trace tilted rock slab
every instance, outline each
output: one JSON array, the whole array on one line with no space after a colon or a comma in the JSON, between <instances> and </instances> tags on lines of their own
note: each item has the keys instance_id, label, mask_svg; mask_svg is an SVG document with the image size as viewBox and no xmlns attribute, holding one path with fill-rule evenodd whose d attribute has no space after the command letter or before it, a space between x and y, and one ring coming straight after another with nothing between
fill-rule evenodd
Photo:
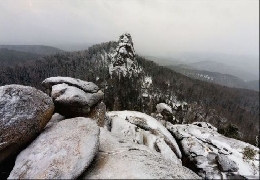
<instances>
[{"instance_id":1,"label":"tilted rock slab","mask_svg":"<svg viewBox=\"0 0 260 180\"><path fill-rule=\"evenodd\" d=\"M87 118L79 117L61 121L46 128L44 132L24 150L19 154L15 162L15 166L10 174L9 179L73 179L78 177L91 163L98 150L99 144L99 128L94 120Z\"/></svg>"},{"instance_id":2,"label":"tilted rock slab","mask_svg":"<svg viewBox=\"0 0 260 180\"><path fill-rule=\"evenodd\" d=\"M134 143L127 140L110 132L103 128L100 128L100 146L99 151L97 155L91 165L83 174L80 179L141 179L199 179L199 176L187 168L180 165L174 163L165 159L161 154L151 150L146 146Z\"/></svg>"},{"instance_id":3,"label":"tilted rock slab","mask_svg":"<svg viewBox=\"0 0 260 180\"><path fill-rule=\"evenodd\" d=\"M69 85L74 86L86 92L94 93L98 91L99 89L99 87L95 84L93 82L89 82L78 79L73 78L69 77L64 77L58 76L56 77L52 77L45 79L42 83L42 84L45 88L50 90L51 92L51 88L53 85L65 83Z\"/></svg>"},{"instance_id":4,"label":"tilted rock slab","mask_svg":"<svg viewBox=\"0 0 260 180\"><path fill-rule=\"evenodd\" d=\"M54 105L51 98L46 94L41 91L36 89L32 87L19 85L8 85L0 87L0 155L0 162L7 158L9 156L20 151L23 146L31 141L40 133L51 118L54 110Z\"/></svg>"},{"instance_id":5,"label":"tilted rock slab","mask_svg":"<svg viewBox=\"0 0 260 180\"><path fill-rule=\"evenodd\" d=\"M218 179L235 178L239 177L242 178L246 178L259 179L259 148L244 142L231 138L226 137L218 133L216 128L208 123L204 123L198 122L191 124L177 125L173 125L168 122L166 126L168 130L172 132L183 150L183 159L187 159L188 162L183 164L193 165L193 168L197 168L197 173L204 178L209 179ZM255 156L249 159L244 156L245 150L248 148L255 152Z\"/></svg>"}]
</instances>

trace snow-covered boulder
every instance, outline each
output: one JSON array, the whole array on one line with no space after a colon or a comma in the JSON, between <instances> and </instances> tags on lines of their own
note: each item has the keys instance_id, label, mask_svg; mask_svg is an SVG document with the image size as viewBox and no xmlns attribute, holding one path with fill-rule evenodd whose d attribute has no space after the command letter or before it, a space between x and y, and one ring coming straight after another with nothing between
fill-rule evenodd
<instances>
[{"instance_id":1,"label":"snow-covered boulder","mask_svg":"<svg viewBox=\"0 0 260 180\"><path fill-rule=\"evenodd\" d=\"M56 77L52 77L45 79L42 83L43 86L50 91L52 90L52 86L57 84L61 84L64 83L69 85L72 86L76 87L84 91L85 92L94 93L98 91L99 89L99 87L95 84L93 82L89 82L78 79L73 78L69 77L64 77L58 76Z\"/></svg>"},{"instance_id":2,"label":"snow-covered boulder","mask_svg":"<svg viewBox=\"0 0 260 180\"><path fill-rule=\"evenodd\" d=\"M167 160L159 153L151 150L146 146L134 143L120 136L114 134L108 131L103 128L100 128L100 144L99 151L92 164L83 174L80 178L85 179L200 179L195 173L181 165L177 164Z\"/></svg>"},{"instance_id":3,"label":"snow-covered boulder","mask_svg":"<svg viewBox=\"0 0 260 180\"><path fill-rule=\"evenodd\" d=\"M111 126L112 124L111 131L112 133L124 138L132 142L145 145L150 148L150 149L161 153L163 157L177 164L181 164L180 160L166 143L164 139L160 135L156 134L153 134L149 131L148 131L136 126L136 125L129 122L122 118L116 116L112 116L111 119L112 119Z\"/></svg>"},{"instance_id":4,"label":"snow-covered boulder","mask_svg":"<svg viewBox=\"0 0 260 180\"><path fill-rule=\"evenodd\" d=\"M163 116L163 120L169 121L170 122L174 124L175 124L175 121L174 121L172 108L168 105L164 103L160 103L156 105L157 113L162 115Z\"/></svg>"},{"instance_id":5,"label":"snow-covered boulder","mask_svg":"<svg viewBox=\"0 0 260 180\"><path fill-rule=\"evenodd\" d=\"M51 118L54 110L54 105L51 98L46 94L41 91L36 89L32 87L19 85L8 85L0 87L0 155L0 162L2 161L12 154L19 152L24 145L31 141L40 133Z\"/></svg>"},{"instance_id":6,"label":"snow-covered boulder","mask_svg":"<svg viewBox=\"0 0 260 180\"><path fill-rule=\"evenodd\" d=\"M177 143L170 133L162 124L152 117L143 113L135 111L112 111L107 113L112 119L116 118L120 118L122 121L126 121L136 126L129 126L129 133L133 135L130 136L134 137L136 133L135 131L140 131L141 134L143 134L143 133L140 129L144 129L142 130L153 132L151 133L155 135L158 137L162 138L165 142L176 155L179 158L183 157L182 156L181 152ZM112 131L113 129L113 122L114 124L116 120L112 121ZM142 139L142 135L141 135L137 135L141 137ZM123 131L128 131L127 129ZM123 126L125 125L120 125ZM138 130L137 127L139 128Z\"/></svg>"},{"instance_id":7,"label":"snow-covered boulder","mask_svg":"<svg viewBox=\"0 0 260 180\"><path fill-rule=\"evenodd\" d=\"M247 143L234 139L226 137L218 133L214 127L207 123L199 123L180 125L172 125L169 123L167 123L167 129L172 132L183 150L183 163L193 169L196 169L197 173L204 178L210 179L231 178L235 178L240 177L258 179L259 177L259 149L256 147Z\"/></svg>"},{"instance_id":8,"label":"snow-covered boulder","mask_svg":"<svg viewBox=\"0 0 260 180\"><path fill-rule=\"evenodd\" d=\"M99 128L93 119L79 117L78 118L68 119L59 122L47 128L24 150L19 154L16 160L15 165L8 179L73 179L78 177L91 163L98 150L99 144Z\"/></svg>"},{"instance_id":9,"label":"snow-covered boulder","mask_svg":"<svg viewBox=\"0 0 260 180\"><path fill-rule=\"evenodd\" d=\"M53 99L55 106L55 111L64 116L68 118L75 117L88 117L90 113L94 109L97 104L103 100L104 94L101 90L99 90L98 86L91 82L88 82L68 77L52 77L44 80L42 83L47 89L50 95Z\"/></svg>"},{"instance_id":10,"label":"snow-covered boulder","mask_svg":"<svg viewBox=\"0 0 260 180\"><path fill-rule=\"evenodd\" d=\"M172 114L172 108L168 105L164 103L160 103L156 105L156 108L158 113L162 113L163 111L164 110L169 113Z\"/></svg>"},{"instance_id":11,"label":"snow-covered boulder","mask_svg":"<svg viewBox=\"0 0 260 180\"><path fill-rule=\"evenodd\" d=\"M67 85L68 84L63 83L62 84L58 84L53 86L52 87L51 95L55 104L55 107L57 111L58 112L62 115L69 117L86 116L89 112L91 107L95 105L100 101L103 99L103 95L104 95L102 91L99 91L95 93L87 93L80 89L76 87Z\"/></svg>"}]
</instances>

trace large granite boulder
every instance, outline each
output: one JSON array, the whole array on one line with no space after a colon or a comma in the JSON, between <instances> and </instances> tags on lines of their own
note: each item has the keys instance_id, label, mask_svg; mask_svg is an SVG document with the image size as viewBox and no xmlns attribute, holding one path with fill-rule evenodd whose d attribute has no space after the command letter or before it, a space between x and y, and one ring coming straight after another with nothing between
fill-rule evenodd
<instances>
[{"instance_id":1,"label":"large granite boulder","mask_svg":"<svg viewBox=\"0 0 260 180\"><path fill-rule=\"evenodd\" d=\"M145 145L150 148L150 149L160 153L164 158L169 160L177 164L181 164L181 161L172 150L169 145L165 142L164 138L162 137L160 133L155 133L148 130L143 129L125 120L124 118L111 115L113 116L110 117L112 121L111 124L111 132L116 135L117 135L137 144L141 144ZM108 114L112 114L110 111Z\"/></svg>"},{"instance_id":2,"label":"large granite boulder","mask_svg":"<svg viewBox=\"0 0 260 180\"><path fill-rule=\"evenodd\" d=\"M103 99L103 95L104 95L102 91L99 91L95 93L87 93L82 90L77 88L77 87L66 85L68 84L62 83L64 84L58 84L53 86L52 88L51 95L55 104L55 110L61 114L67 117L87 116L90 111L92 106L96 105L97 103Z\"/></svg>"},{"instance_id":3,"label":"large granite boulder","mask_svg":"<svg viewBox=\"0 0 260 180\"><path fill-rule=\"evenodd\" d=\"M9 179L73 179L78 177L91 163L98 150L99 144L99 128L94 120L88 118L78 117L79 118L68 119L55 123L48 127L24 150L19 154L15 162L15 166L10 174Z\"/></svg>"},{"instance_id":4,"label":"large granite boulder","mask_svg":"<svg viewBox=\"0 0 260 180\"><path fill-rule=\"evenodd\" d=\"M168 130L158 121L152 117L143 113L135 111L112 111L107 113L112 119L117 117L130 123L134 125L139 128L149 132L158 137L162 138L163 140L176 155L179 160L182 156L182 154L176 141ZM131 127L132 130L129 132L135 133L134 130L136 128ZM113 127L113 120L112 122L112 129ZM159 144L162 145L162 143Z\"/></svg>"},{"instance_id":5,"label":"large granite boulder","mask_svg":"<svg viewBox=\"0 0 260 180\"><path fill-rule=\"evenodd\" d=\"M176 164L166 159L159 153L150 149L149 147L142 145L134 143L120 136L114 134L110 132L103 128L100 128L100 144L99 151L97 155L91 165L83 174L79 179L199 179L199 177L193 172L187 168L183 167L182 165Z\"/></svg>"},{"instance_id":6,"label":"large granite boulder","mask_svg":"<svg viewBox=\"0 0 260 180\"><path fill-rule=\"evenodd\" d=\"M55 111L64 116L68 118L75 117L88 117L93 108L102 101L104 94L103 92L99 90L98 86L91 82L88 82L68 77L52 77L44 80L42 83L50 95L53 99L55 106Z\"/></svg>"},{"instance_id":7,"label":"large granite boulder","mask_svg":"<svg viewBox=\"0 0 260 180\"><path fill-rule=\"evenodd\" d=\"M226 137L218 133L215 127L207 123L196 122L192 124L178 125L173 125L168 122L166 126L169 131L174 135L176 139L179 143L183 152L183 164L189 167L199 174L202 177L208 179L217 179L236 178L238 177L258 179L259 177L259 148L244 142L234 139Z\"/></svg>"},{"instance_id":8,"label":"large granite boulder","mask_svg":"<svg viewBox=\"0 0 260 180\"><path fill-rule=\"evenodd\" d=\"M54 105L51 98L46 94L41 91L36 89L32 87L19 85L8 85L0 87L0 155L0 163L9 156L13 154L18 153L21 149L25 145L31 141L40 133L51 118L54 110Z\"/></svg>"}]
</instances>

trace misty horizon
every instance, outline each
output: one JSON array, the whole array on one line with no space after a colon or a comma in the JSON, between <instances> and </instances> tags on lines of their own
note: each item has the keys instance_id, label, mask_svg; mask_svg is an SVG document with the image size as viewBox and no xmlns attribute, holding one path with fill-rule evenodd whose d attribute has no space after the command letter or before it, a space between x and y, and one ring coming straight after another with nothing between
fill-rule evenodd
<instances>
[{"instance_id":1,"label":"misty horizon","mask_svg":"<svg viewBox=\"0 0 260 180\"><path fill-rule=\"evenodd\" d=\"M5 45L27 44L30 45L48 45L67 50L76 45L81 46L96 44L109 41L117 41L119 36L125 32L131 33L135 46L136 51L141 54L148 54L160 56L165 55L170 55L181 52L213 52L226 54L259 56L259 2L254 0L250 1L241 0L233 1L159 1L155 0L149 1L117 1L113 0L105 1L100 0L96 1L63 1L57 0L53 1L9 0L4 0L0 2L0 22L1 26L0 31L1 37L0 44Z\"/></svg>"}]
</instances>

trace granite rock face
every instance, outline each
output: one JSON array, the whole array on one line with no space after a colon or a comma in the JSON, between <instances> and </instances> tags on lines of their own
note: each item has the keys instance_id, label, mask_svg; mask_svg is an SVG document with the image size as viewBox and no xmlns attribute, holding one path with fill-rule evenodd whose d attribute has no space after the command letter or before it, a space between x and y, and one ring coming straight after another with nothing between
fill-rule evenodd
<instances>
[{"instance_id":1,"label":"granite rock face","mask_svg":"<svg viewBox=\"0 0 260 180\"><path fill-rule=\"evenodd\" d=\"M134 143L122 137L110 132L103 128L101 128L100 139L100 146L99 151L93 162L90 167L86 170L80 178L85 179L200 179L195 173L179 164L176 164L169 160L167 160L159 153L150 149L150 148L144 145Z\"/></svg>"},{"instance_id":2,"label":"granite rock face","mask_svg":"<svg viewBox=\"0 0 260 180\"><path fill-rule=\"evenodd\" d=\"M125 132L126 136L134 137L135 136L137 142L143 142L141 141L147 142L147 139L157 139L158 142L163 141L171 150L176 156L176 159L180 159L182 156L182 154L176 141L168 130L158 121L152 117L143 113L135 111L112 111L107 113L111 117L109 118L116 119L112 121L112 129L113 131L113 126L116 126L115 120L119 125L119 121L122 127L125 126ZM121 119L121 121L125 121L133 125L135 126L124 125L118 120L116 121L117 118ZM153 134L147 137L145 136L149 134ZM158 138L152 138L152 136L156 137ZM127 130L128 128L129 126L129 131ZM162 145L162 143L159 144Z\"/></svg>"},{"instance_id":3,"label":"granite rock face","mask_svg":"<svg viewBox=\"0 0 260 180\"><path fill-rule=\"evenodd\" d=\"M45 129L28 147L19 154L16 160L15 165L8 179L73 179L78 177L91 163L99 148L99 128L94 120L88 118L78 117L79 118L67 119L53 124Z\"/></svg>"},{"instance_id":4,"label":"granite rock face","mask_svg":"<svg viewBox=\"0 0 260 180\"><path fill-rule=\"evenodd\" d=\"M191 124L173 125L167 122L167 128L174 136L179 143L180 147L183 151L183 164L188 166L196 172L203 178L210 179L217 179L234 178L238 177L258 179L259 175L259 149L256 147L245 142L223 136L217 132L217 129L208 123L198 122ZM252 152L250 158L246 155L248 151Z\"/></svg>"},{"instance_id":5,"label":"granite rock face","mask_svg":"<svg viewBox=\"0 0 260 180\"><path fill-rule=\"evenodd\" d=\"M135 52L131 35L128 33L123 33L119 38L118 45L114 53L110 54L110 58L111 60L109 68L109 72L111 76L114 74L121 76L121 75L125 77L126 75L133 76L131 75L136 75L142 70L138 67L137 62L135 56L136 56Z\"/></svg>"},{"instance_id":6,"label":"granite rock face","mask_svg":"<svg viewBox=\"0 0 260 180\"><path fill-rule=\"evenodd\" d=\"M54 105L51 98L46 94L41 91L36 89L32 87L19 85L7 85L0 87L0 155L0 162L2 161L12 154L19 152L23 146L31 141L43 130L45 126L51 118L54 110Z\"/></svg>"}]
</instances>

